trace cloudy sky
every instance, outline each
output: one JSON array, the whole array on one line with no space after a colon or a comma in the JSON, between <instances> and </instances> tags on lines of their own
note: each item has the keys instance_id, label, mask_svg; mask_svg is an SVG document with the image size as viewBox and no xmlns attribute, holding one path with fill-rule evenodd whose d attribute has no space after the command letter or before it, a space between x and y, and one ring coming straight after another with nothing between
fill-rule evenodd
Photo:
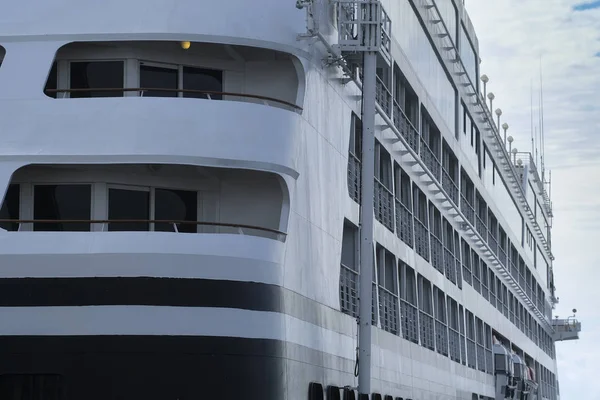
<instances>
[{"instance_id":1,"label":"cloudy sky","mask_svg":"<svg viewBox=\"0 0 600 400\"><path fill-rule=\"evenodd\" d=\"M600 1L554 0L464 0L479 37L482 62L481 71L489 76L488 91L493 91L496 96L494 107L501 107L504 113L502 120L510 125L509 133L515 137L514 145L523 151L531 149L530 131L531 87L533 80L534 92L539 90L539 68L541 56L544 80L544 103L546 150L546 170L552 170L552 196L554 205L553 242L554 263L557 291L560 302L554 313L562 318L572 314L570 309L577 308L578 318L584 323L580 341L557 343L561 400L600 400L599 364L600 360L600 304L597 295L600 291L600 258L598 250L600 235L600 66Z\"/></svg>"}]
</instances>

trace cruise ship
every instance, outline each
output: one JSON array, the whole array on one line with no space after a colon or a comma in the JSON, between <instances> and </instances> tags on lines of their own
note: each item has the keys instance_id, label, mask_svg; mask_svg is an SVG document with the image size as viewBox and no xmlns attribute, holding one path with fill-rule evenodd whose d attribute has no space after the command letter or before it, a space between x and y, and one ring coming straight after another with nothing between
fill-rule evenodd
<instances>
[{"instance_id":1,"label":"cruise ship","mask_svg":"<svg viewBox=\"0 0 600 400\"><path fill-rule=\"evenodd\" d=\"M480 64L478 40L463 0L228 0L215 3L195 0L2 0L0 10L0 398L10 400L188 400L192 399L323 400L391 400L560 399L555 341L577 339L582 328L576 317L552 318L556 297L551 244L552 208L545 168L526 143L514 143L500 110L495 110Z\"/></svg>"}]
</instances>

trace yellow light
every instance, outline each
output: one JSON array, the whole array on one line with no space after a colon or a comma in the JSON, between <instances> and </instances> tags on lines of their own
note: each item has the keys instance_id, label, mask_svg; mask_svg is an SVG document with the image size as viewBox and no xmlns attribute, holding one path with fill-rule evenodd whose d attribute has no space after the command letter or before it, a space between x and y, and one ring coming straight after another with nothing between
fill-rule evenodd
<instances>
[{"instance_id":1,"label":"yellow light","mask_svg":"<svg viewBox=\"0 0 600 400\"><path fill-rule=\"evenodd\" d=\"M186 50L190 48L191 44L189 41L182 41L181 44L182 49Z\"/></svg>"}]
</instances>

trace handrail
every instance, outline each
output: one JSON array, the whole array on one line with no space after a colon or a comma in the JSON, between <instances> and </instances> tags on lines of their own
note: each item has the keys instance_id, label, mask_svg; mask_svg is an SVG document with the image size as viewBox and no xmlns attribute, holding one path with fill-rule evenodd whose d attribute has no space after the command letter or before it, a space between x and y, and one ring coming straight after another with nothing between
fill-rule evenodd
<instances>
[{"instance_id":1,"label":"handrail","mask_svg":"<svg viewBox=\"0 0 600 400\"><path fill-rule=\"evenodd\" d=\"M83 223L96 224L119 223L143 223L160 224L158 223L177 225L187 225L206 226L223 227L258 230L279 235L287 236L287 233L274 229L242 224L200 221L170 220L128 219L116 219L94 220L62 220L40 219L0 219L0 223L16 223L20 224L29 223L39 223L43 224L52 223L61 223L70 224Z\"/></svg>"},{"instance_id":2,"label":"handrail","mask_svg":"<svg viewBox=\"0 0 600 400\"><path fill-rule=\"evenodd\" d=\"M221 96L234 96L269 101L285 105L299 111L304 110L300 106L286 101L266 96L240 93L212 91L207 90L185 89L155 88L78 88L76 89L46 89L44 93L77 93L100 92L137 92L154 91L170 93L185 93L202 94L207 95L210 100L210 95Z\"/></svg>"}]
</instances>

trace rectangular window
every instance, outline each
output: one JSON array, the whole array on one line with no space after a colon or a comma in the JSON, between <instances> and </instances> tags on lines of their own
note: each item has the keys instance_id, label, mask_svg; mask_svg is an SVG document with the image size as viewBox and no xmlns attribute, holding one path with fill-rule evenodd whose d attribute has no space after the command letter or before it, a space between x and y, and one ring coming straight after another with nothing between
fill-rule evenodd
<instances>
[{"instance_id":1,"label":"rectangular window","mask_svg":"<svg viewBox=\"0 0 600 400\"><path fill-rule=\"evenodd\" d=\"M0 209L0 219L9 220L18 220L20 211L20 186L17 184L11 184L9 186ZM0 228L4 229L8 231L17 231L19 227L19 223L15 222L0 222Z\"/></svg>"},{"instance_id":2,"label":"rectangular window","mask_svg":"<svg viewBox=\"0 0 600 400\"><path fill-rule=\"evenodd\" d=\"M70 98L108 97L123 97L123 90L111 91L94 91L89 89L108 89L115 88L119 89L124 87L124 61L93 61L89 62L70 62L70 89L81 89L81 91L70 92Z\"/></svg>"},{"instance_id":3,"label":"rectangular window","mask_svg":"<svg viewBox=\"0 0 600 400\"><path fill-rule=\"evenodd\" d=\"M223 76L223 72L219 70L205 69L185 66L187 67L183 67L183 89L188 90L193 90L203 92L214 92L212 93L204 93L184 92L182 97L201 98L208 98L209 95L211 99L222 99L221 91L222 93Z\"/></svg>"},{"instance_id":4,"label":"rectangular window","mask_svg":"<svg viewBox=\"0 0 600 400\"><path fill-rule=\"evenodd\" d=\"M41 220L34 223L34 231L90 231L91 207L91 185L81 184L66 184L62 185L34 185L34 220Z\"/></svg>"},{"instance_id":5,"label":"rectangular window","mask_svg":"<svg viewBox=\"0 0 600 400\"><path fill-rule=\"evenodd\" d=\"M109 222L108 231L149 231L150 207L150 190L138 189L109 188L108 199L108 220L125 220L122 222Z\"/></svg>"},{"instance_id":6,"label":"rectangular window","mask_svg":"<svg viewBox=\"0 0 600 400\"><path fill-rule=\"evenodd\" d=\"M163 89L161 90L143 90L143 96L154 97L178 97L178 66L158 66L143 64L140 65L140 87L143 89L147 88L156 89Z\"/></svg>"},{"instance_id":7,"label":"rectangular window","mask_svg":"<svg viewBox=\"0 0 600 400\"><path fill-rule=\"evenodd\" d=\"M197 233L197 223L198 195L196 191L191 191L164 189L156 189L154 201L155 205L155 220L167 220L181 223L176 223L178 232ZM154 231L174 231L174 226L170 223L155 223Z\"/></svg>"}]
</instances>

